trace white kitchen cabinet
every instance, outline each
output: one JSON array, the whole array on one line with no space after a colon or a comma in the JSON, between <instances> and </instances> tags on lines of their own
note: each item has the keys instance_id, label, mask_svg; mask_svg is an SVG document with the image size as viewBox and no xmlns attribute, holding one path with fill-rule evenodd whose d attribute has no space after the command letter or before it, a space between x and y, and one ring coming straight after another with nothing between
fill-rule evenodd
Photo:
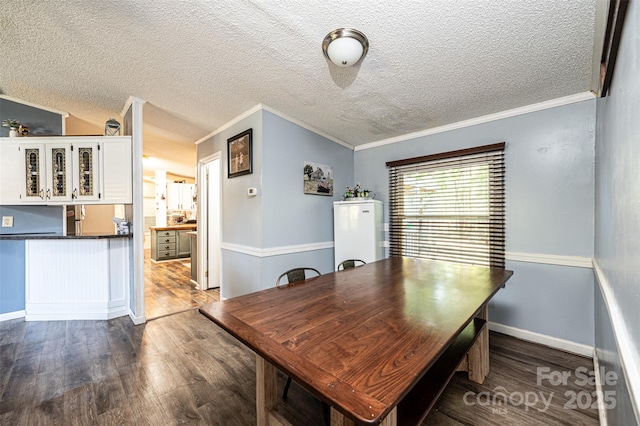
<instances>
[{"instance_id":1,"label":"white kitchen cabinet","mask_svg":"<svg viewBox=\"0 0 640 426\"><path fill-rule=\"evenodd\" d=\"M132 157L131 136L116 137L89 137L75 136L67 137L0 138L0 205L21 204L57 205L88 204L132 204Z\"/></svg>"},{"instance_id":2,"label":"white kitchen cabinet","mask_svg":"<svg viewBox=\"0 0 640 426\"><path fill-rule=\"evenodd\" d=\"M99 172L100 148L99 139L77 140L72 143L72 168L73 182L72 199L78 202L99 201L101 197L100 173Z\"/></svg>"},{"instance_id":3,"label":"white kitchen cabinet","mask_svg":"<svg viewBox=\"0 0 640 426\"><path fill-rule=\"evenodd\" d=\"M18 142L11 142L8 137L0 143L0 205L21 204L20 193L22 180L17 178L21 175L21 159Z\"/></svg>"},{"instance_id":4,"label":"white kitchen cabinet","mask_svg":"<svg viewBox=\"0 0 640 426\"><path fill-rule=\"evenodd\" d=\"M127 136L110 136L102 138L101 146L102 158L101 166L103 195L102 203L109 204L132 204L132 152L131 137Z\"/></svg>"},{"instance_id":5,"label":"white kitchen cabinet","mask_svg":"<svg viewBox=\"0 0 640 426\"><path fill-rule=\"evenodd\" d=\"M71 143L62 141L44 143L34 142L20 143L21 161L21 175L23 184L21 190L21 199L23 203L56 204L69 204L72 200L72 174Z\"/></svg>"},{"instance_id":6,"label":"white kitchen cabinet","mask_svg":"<svg viewBox=\"0 0 640 426\"><path fill-rule=\"evenodd\" d=\"M195 185L180 183L169 183L167 186L167 210L194 210L196 207L193 199L195 192Z\"/></svg>"}]
</instances>

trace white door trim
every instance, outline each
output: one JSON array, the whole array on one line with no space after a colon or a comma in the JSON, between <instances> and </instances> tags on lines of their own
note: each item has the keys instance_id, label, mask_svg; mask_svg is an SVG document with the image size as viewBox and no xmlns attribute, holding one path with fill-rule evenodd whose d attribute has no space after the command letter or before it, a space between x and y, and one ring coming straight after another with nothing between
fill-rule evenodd
<instances>
[{"instance_id":1,"label":"white door trim","mask_svg":"<svg viewBox=\"0 0 640 426\"><path fill-rule=\"evenodd\" d=\"M219 175L216 179L209 180L207 177L210 163L217 161L221 161L223 152L219 151L198 160L198 175L199 179L198 192L198 244L198 264L197 279L198 283L197 288L203 290L216 287L221 286L221 264L220 260L221 254L221 212L218 210L218 225L213 225L209 223L209 202L210 184L218 185L218 190L219 198L215 204L217 209L221 209L221 181L222 177L221 173L222 167L220 162ZM212 258L217 260L217 268L208 268ZM212 225L218 228L213 232L209 232ZM211 246L213 253L208 253ZM211 237L214 240L210 244Z\"/></svg>"}]
</instances>

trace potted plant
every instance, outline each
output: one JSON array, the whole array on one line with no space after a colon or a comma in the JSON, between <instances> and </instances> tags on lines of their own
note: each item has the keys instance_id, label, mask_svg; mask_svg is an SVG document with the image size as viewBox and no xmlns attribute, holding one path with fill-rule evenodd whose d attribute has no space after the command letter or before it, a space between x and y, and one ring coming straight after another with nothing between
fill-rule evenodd
<instances>
[{"instance_id":1,"label":"potted plant","mask_svg":"<svg viewBox=\"0 0 640 426\"><path fill-rule=\"evenodd\" d=\"M373 199L375 197L370 197L371 192L367 189L362 189L361 183L356 183L355 187L346 186L346 191L343 196L343 200L347 200L357 198Z\"/></svg>"},{"instance_id":2,"label":"potted plant","mask_svg":"<svg viewBox=\"0 0 640 426\"><path fill-rule=\"evenodd\" d=\"M3 120L2 125L4 127L9 127L9 137L17 137L18 135L18 130L21 126L21 122L17 120L13 119L5 119L7 120Z\"/></svg>"}]
</instances>

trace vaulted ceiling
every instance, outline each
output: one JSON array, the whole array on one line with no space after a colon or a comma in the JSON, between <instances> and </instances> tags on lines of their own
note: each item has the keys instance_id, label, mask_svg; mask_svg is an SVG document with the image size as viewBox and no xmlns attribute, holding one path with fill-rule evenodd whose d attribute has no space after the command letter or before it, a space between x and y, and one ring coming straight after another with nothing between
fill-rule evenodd
<instances>
[{"instance_id":1,"label":"vaulted ceiling","mask_svg":"<svg viewBox=\"0 0 640 426\"><path fill-rule=\"evenodd\" d=\"M117 117L129 95L148 101L145 107L145 148L169 154L181 146L187 146L260 103L348 145L355 146L597 89L597 67L602 34L597 19L608 4L603 0L434 0L412 1L359 0L355 1L145 0L59 1L22 0L0 10L0 43L4 52L0 65L0 92L5 95L67 112L80 122L102 129L107 118ZM365 59L353 68L339 68L326 60L320 47L325 34L339 27L353 27L367 35L371 46Z\"/></svg>"}]
</instances>

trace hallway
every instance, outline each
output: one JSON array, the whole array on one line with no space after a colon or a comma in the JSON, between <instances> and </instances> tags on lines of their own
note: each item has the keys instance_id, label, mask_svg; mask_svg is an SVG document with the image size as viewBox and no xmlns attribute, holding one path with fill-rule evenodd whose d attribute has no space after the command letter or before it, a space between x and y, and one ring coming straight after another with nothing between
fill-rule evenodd
<instances>
[{"instance_id":1,"label":"hallway","mask_svg":"<svg viewBox=\"0 0 640 426\"><path fill-rule=\"evenodd\" d=\"M194 284L190 280L191 276L190 269L190 258L166 262L152 262L150 258L150 250L145 250L144 274L145 280L145 317L149 320L193 309L205 304L220 300L219 288L202 291L196 289Z\"/></svg>"}]
</instances>

